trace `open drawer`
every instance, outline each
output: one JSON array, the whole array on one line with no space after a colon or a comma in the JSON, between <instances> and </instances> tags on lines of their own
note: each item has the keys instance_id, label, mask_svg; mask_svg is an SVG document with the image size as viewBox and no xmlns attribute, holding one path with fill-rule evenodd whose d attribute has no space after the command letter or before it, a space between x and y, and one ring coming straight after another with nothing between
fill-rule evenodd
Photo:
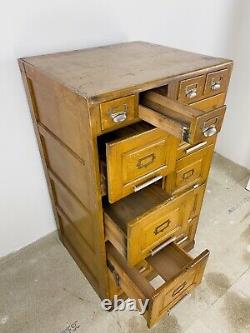
<instances>
[{"instance_id":1,"label":"open drawer","mask_svg":"<svg viewBox=\"0 0 250 333\"><path fill-rule=\"evenodd\" d=\"M156 277L150 281L137 268L128 266L124 257L121 256L110 242L107 246L107 251L108 265L115 276L118 284L123 291L128 297L136 300L141 299L143 303L148 299L148 305L144 315L147 321L148 327L152 327L158 320L176 304L186 296L195 287L201 282L204 271L209 254L207 249L194 259L190 256L176 244L172 243L153 256L148 257L146 260L152 268ZM141 303L137 302L138 309Z\"/></svg>"},{"instance_id":2,"label":"open drawer","mask_svg":"<svg viewBox=\"0 0 250 333\"><path fill-rule=\"evenodd\" d=\"M194 144L214 135L220 131L222 124L226 108L226 106L221 107L214 110L207 111L205 112L194 108L188 105L185 105L170 99L154 91L148 91L141 94L139 109L139 117L145 121L159 128L164 130L178 138L189 143Z\"/></svg>"},{"instance_id":3,"label":"open drawer","mask_svg":"<svg viewBox=\"0 0 250 333\"><path fill-rule=\"evenodd\" d=\"M106 178L108 197L110 204L157 181L173 171L175 167L178 141L176 138L164 131L144 122L138 123L112 132L99 137L99 151L101 158L101 163L102 177Z\"/></svg>"},{"instance_id":4,"label":"open drawer","mask_svg":"<svg viewBox=\"0 0 250 333\"><path fill-rule=\"evenodd\" d=\"M104 211L105 233L106 240L109 240L126 259L128 265L133 266L139 263L148 256L153 254L170 242L187 236L190 221L195 217L199 215L202 201L205 189L205 184L198 187L193 188L179 196L175 197L171 197L157 185L146 188L139 193L133 194L111 205L105 199L103 205Z\"/></svg>"}]
</instances>

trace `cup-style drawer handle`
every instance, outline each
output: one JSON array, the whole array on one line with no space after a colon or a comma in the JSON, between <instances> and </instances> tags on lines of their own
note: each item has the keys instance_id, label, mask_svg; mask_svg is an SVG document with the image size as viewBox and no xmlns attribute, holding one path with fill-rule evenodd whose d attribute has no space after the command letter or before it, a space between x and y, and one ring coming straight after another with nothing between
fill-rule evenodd
<instances>
[{"instance_id":1,"label":"cup-style drawer handle","mask_svg":"<svg viewBox=\"0 0 250 333\"><path fill-rule=\"evenodd\" d=\"M216 82L211 85L211 89L215 91L220 89L221 87L221 83L220 82Z\"/></svg>"},{"instance_id":2,"label":"cup-style drawer handle","mask_svg":"<svg viewBox=\"0 0 250 333\"><path fill-rule=\"evenodd\" d=\"M210 137L216 134L217 132L217 130L215 126L213 124L212 126L205 129L204 129L203 133L205 137Z\"/></svg>"},{"instance_id":3,"label":"cup-style drawer handle","mask_svg":"<svg viewBox=\"0 0 250 333\"><path fill-rule=\"evenodd\" d=\"M146 187L154 183L163 178L163 176L158 176L154 177L153 179L151 179L148 181L140 185L134 187L134 192L137 192Z\"/></svg>"},{"instance_id":4,"label":"cup-style drawer handle","mask_svg":"<svg viewBox=\"0 0 250 333\"><path fill-rule=\"evenodd\" d=\"M115 108L111 108L110 113L109 111L110 116L113 121L113 122L118 123L125 121L127 118L128 106L126 102L123 106L124 110L119 111L115 112Z\"/></svg>"},{"instance_id":5,"label":"cup-style drawer handle","mask_svg":"<svg viewBox=\"0 0 250 333\"><path fill-rule=\"evenodd\" d=\"M111 113L110 115L113 121L113 122L118 123L125 121L127 117L127 115L125 111L121 111L123 112Z\"/></svg>"},{"instance_id":6,"label":"cup-style drawer handle","mask_svg":"<svg viewBox=\"0 0 250 333\"><path fill-rule=\"evenodd\" d=\"M169 219L168 220L164 222L155 228L154 233L156 235L162 232L168 228L171 222Z\"/></svg>"},{"instance_id":7,"label":"cup-style drawer handle","mask_svg":"<svg viewBox=\"0 0 250 333\"><path fill-rule=\"evenodd\" d=\"M197 88L192 88L194 89L191 89L186 92L186 96L191 99L196 97L197 95Z\"/></svg>"},{"instance_id":8,"label":"cup-style drawer handle","mask_svg":"<svg viewBox=\"0 0 250 333\"><path fill-rule=\"evenodd\" d=\"M184 282L178 287L173 291L172 296L173 298L175 296L183 290L187 284L186 280L185 282Z\"/></svg>"}]
</instances>

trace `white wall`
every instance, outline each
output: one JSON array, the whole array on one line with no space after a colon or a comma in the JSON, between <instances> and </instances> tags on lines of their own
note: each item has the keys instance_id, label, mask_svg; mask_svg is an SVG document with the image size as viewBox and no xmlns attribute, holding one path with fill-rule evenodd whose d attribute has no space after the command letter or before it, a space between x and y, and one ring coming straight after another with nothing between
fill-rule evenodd
<instances>
[{"instance_id":1,"label":"white wall","mask_svg":"<svg viewBox=\"0 0 250 333\"><path fill-rule=\"evenodd\" d=\"M219 151L237 162L249 166L249 157L245 155L249 148L249 141L245 140L247 133L247 123L243 121L235 123L246 110L241 98L249 99L245 89L241 94L241 84L242 76L247 84L249 79L245 77L244 65L249 57L249 50L244 56L241 51L234 52L236 47L244 43L246 31L249 26L246 19L239 33L237 24L241 23L240 13L247 0L212 0L208 1L192 0L187 1L179 0L130 1L106 0L72 0L34 1L28 0L16 1L12 0L2 4L0 15L0 40L1 44L0 55L1 73L0 80L1 96L0 103L1 111L0 134L1 156L0 179L0 256L5 255L30 243L55 229L55 225L30 117L16 60L19 57L106 44L123 41L142 40L154 42L217 56L228 56L235 55L239 62L236 68L229 100L232 106L225 122L225 129L222 133L218 147ZM239 139L240 149L236 149L233 140L236 125L238 130L241 123L245 131L244 140ZM235 29L239 35L236 40ZM238 90L235 96L234 88Z\"/></svg>"}]
</instances>

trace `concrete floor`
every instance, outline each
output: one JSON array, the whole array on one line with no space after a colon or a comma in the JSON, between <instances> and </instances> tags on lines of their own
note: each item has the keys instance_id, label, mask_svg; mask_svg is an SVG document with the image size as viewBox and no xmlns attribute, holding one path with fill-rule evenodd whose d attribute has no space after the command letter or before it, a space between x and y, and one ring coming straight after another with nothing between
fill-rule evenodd
<instances>
[{"instance_id":1,"label":"concrete floor","mask_svg":"<svg viewBox=\"0 0 250 333\"><path fill-rule=\"evenodd\" d=\"M180 304L167 316L154 327L150 332L187 333L227 333L250 332L250 193L243 189L250 174L245 170L215 154L196 240L196 245L192 253L197 254L206 248L210 249L211 253L203 282L186 301ZM148 332L145 321L137 312L106 312L101 309L99 299L68 253L58 240L54 233L12 255L0 260L0 333L67 333L71 332L84 333L94 332L99 333L111 333Z\"/></svg>"}]
</instances>

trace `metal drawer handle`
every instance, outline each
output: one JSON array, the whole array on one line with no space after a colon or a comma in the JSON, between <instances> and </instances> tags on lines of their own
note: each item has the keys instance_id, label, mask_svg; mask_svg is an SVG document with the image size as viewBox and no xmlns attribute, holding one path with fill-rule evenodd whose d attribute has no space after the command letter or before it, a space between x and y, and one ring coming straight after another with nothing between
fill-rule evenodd
<instances>
[{"instance_id":1,"label":"metal drawer handle","mask_svg":"<svg viewBox=\"0 0 250 333\"><path fill-rule=\"evenodd\" d=\"M152 250L151 251L151 256L153 256L167 246L172 243L177 239L176 235L175 237L170 238L163 243L159 245L159 246Z\"/></svg>"},{"instance_id":2,"label":"metal drawer handle","mask_svg":"<svg viewBox=\"0 0 250 333\"><path fill-rule=\"evenodd\" d=\"M186 92L186 96L191 99L196 97L197 95L197 88L192 88L194 89L191 89Z\"/></svg>"},{"instance_id":3,"label":"metal drawer handle","mask_svg":"<svg viewBox=\"0 0 250 333\"><path fill-rule=\"evenodd\" d=\"M203 130L203 133L205 137L210 137L216 134L217 133L217 129L216 129L215 125L213 125Z\"/></svg>"},{"instance_id":4,"label":"metal drawer handle","mask_svg":"<svg viewBox=\"0 0 250 333\"><path fill-rule=\"evenodd\" d=\"M183 179L184 180L185 180L191 177L194 173L194 169L192 169L184 173L182 177Z\"/></svg>"},{"instance_id":5,"label":"metal drawer handle","mask_svg":"<svg viewBox=\"0 0 250 333\"><path fill-rule=\"evenodd\" d=\"M118 123L125 121L127 119L128 105L126 102L123 106L124 106L124 110L122 111L114 112L114 109L111 108L110 113L109 111L110 116L113 121L113 122Z\"/></svg>"},{"instance_id":6,"label":"metal drawer handle","mask_svg":"<svg viewBox=\"0 0 250 333\"><path fill-rule=\"evenodd\" d=\"M156 157L154 153L152 153L144 157L139 159L136 166L140 169L141 168L146 167L152 163L154 162L152 161L154 161Z\"/></svg>"},{"instance_id":7,"label":"metal drawer handle","mask_svg":"<svg viewBox=\"0 0 250 333\"><path fill-rule=\"evenodd\" d=\"M154 233L156 235L162 232L169 227L169 226L171 222L169 219L168 220L164 222L155 228Z\"/></svg>"},{"instance_id":8,"label":"metal drawer handle","mask_svg":"<svg viewBox=\"0 0 250 333\"><path fill-rule=\"evenodd\" d=\"M156 176L156 177L140 185L136 186L134 186L134 192L137 192L146 187L154 183L163 178L163 176Z\"/></svg>"},{"instance_id":9,"label":"metal drawer handle","mask_svg":"<svg viewBox=\"0 0 250 333\"><path fill-rule=\"evenodd\" d=\"M173 298L175 296L183 290L187 284L186 280L185 282L184 282L178 287L173 291L172 296Z\"/></svg>"},{"instance_id":10,"label":"metal drawer handle","mask_svg":"<svg viewBox=\"0 0 250 333\"><path fill-rule=\"evenodd\" d=\"M197 150L201 148L207 144L207 141L203 141L205 142L202 142L194 146L187 149L186 149L185 153L186 151L186 154L188 154Z\"/></svg>"},{"instance_id":11,"label":"metal drawer handle","mask_svg":"<svg viewBox=\"0 0 250 333\"><path fill-rule=\"evenodd\" d=\"M215 91L220 89L221 87L221 83L219 82L214 82L213 84L212 82L211 89Z\"/></svg>"}]
</instances>

